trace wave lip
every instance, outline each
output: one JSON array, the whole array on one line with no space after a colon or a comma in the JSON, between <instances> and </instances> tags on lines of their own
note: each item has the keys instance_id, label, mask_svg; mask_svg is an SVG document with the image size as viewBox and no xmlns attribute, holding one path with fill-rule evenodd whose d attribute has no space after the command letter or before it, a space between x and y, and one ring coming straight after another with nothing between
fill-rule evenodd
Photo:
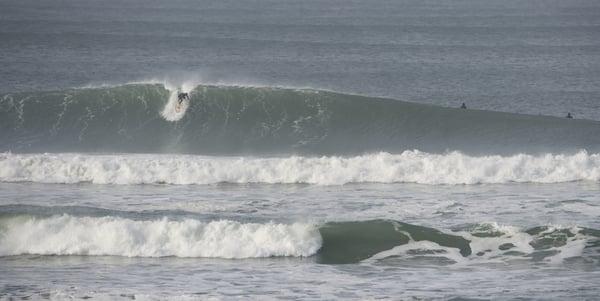
<instances>
[{"instance_id":1,"label":"wave lip","mask_svg":"<svg viewBox=\"0 0 600 301\"><path fill-rule=\"evenodd\" d=\"M600 154L589 154L584 151L569 155L561 154L498 156L470 156L457 152L442 154L431 154L418 151L406 151L399 154L380 153L351 157L300 157L296 156L263 158L251 157L216 157L185 155L132 155L42 154L0 154L0 182L74 183L87 182L98 184L176 184L180 185L227 183L257 183L282 184L303 183L321 185L337 185L368 182L393 183L403 182L438 185L523 182L542 183L554 183L574 181L600 181Z\"/></svg>"},{"instance_id":2,"label":"wave lip","mask_svg":"<svg viewBox=\"0 0 600 301\"><path fill-rule=\"evenodd\" d=\"M0 219L0 256L27 254L54 255L111 255L133 257L162 257L166 256L189 257L240 258L253 258L279 256L309 256L315 254L321 245L321 238L316 228L308 224L263 224L245 223L223 220L204 223L196 220L188 219L179 221L166 219L147 221L137 221L115 217L76 217L67 215L42 218L22 216Z\"/></svg>"}]
</instances>

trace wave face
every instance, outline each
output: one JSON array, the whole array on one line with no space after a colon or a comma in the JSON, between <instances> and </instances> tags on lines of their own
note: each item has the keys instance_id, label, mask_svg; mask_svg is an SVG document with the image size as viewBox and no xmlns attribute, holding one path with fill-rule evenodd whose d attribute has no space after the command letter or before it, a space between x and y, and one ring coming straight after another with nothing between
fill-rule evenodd
<instances>
[{"instance_id":1,"label":"wave face","mask_svg":"<svg viewBox=\"0 0 600 301\"><path fill-rule=\"evenodd\" d=\"M236 157L213 157L189 155L94 155L68 154L0 154L0 182L76 183L85 182L100 184L211 184L224 182L233 183L302 183L324 185L336 185L366 182L392 183L403 182L426 184L467 184L519 182L552 183L587 180L600 182L600 155L581 152L571 155L540 155L490 156L474 157L455 152L441 155L431 154L415 151L406 151L397 155L382 153L352 157L300 157L270 158Z\"/></svg>"},{"instance_id":2,"label":"wave face","mask_svg":"<svg viewBox=\"0 0 600 301\"><path fill-rule=\"evenodd\" d=\"M313 257L317 262L329 264L357 263L363 261L411 261L417 264L427 263L442 264L462 264L488 262L505 262L528 260L559 263L566 259L586 257L590 260L598 259L597 250L600 245L600 231L575 227L544 226L527 229L493 224L478 224L444 232L436 229L387 220L378 220L347 222L333 222L320 225L305 224L243 223L227 220L204 222L193 219L163 219L138 220L112 216L76 216L67 214L46 216L16 215L3 214L0 218L0 256L9 256L30 254L45 255L100 255L138 257L200 257L233 259L275 257Z\"/></svg>"},{"instance_id":3,"label":"wave face","mask_svg":"<svg viewBox=\"0 0 600 301\"><path fill-rule=\"evenodd\" d=\"M600 122L550 117L455 109L322 91L248 87L198 86L190 92L191 99L176 113L175 93L158 84L134 84L107 88L74 89L61 91L6 94L0 100L0 151L37 152L111 152L181 153L234 155L239 154L350 154L384 151L396 153L406 150L417 149L428 152L460 151L471 154L512 154L524 152L556 152L583 149L593 152L600 150Z\"/></svg>"}]
</instances>

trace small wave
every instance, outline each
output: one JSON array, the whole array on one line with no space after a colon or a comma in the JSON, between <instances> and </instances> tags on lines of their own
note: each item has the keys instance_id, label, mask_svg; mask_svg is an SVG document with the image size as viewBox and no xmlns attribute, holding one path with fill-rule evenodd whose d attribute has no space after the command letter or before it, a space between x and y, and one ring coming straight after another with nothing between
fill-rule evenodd
<instances>
[{"instance_id":1,"label":"small wave","mask_svg":"<svg viewBox=\"0 0 600 301\"><path fill-rule=\"evenodd\" d=\"M328 264L340 264L366 262L427 265L511 263L516 262L542 262L559 265L567 260L584 257L588 260L599 260L597 253L600 243L600 230L576 227L544 226L522 229L518 227L493 224L475 224L466 228L442 231L432 228L389 220L334 222L318 225L303 223L284 224L272 223L247 223L225 220L203 222L195 219L168 219L133 220L123 217L106 216L102 217L73 216L68 214L45 216L15 214L0 216L0 256L9 256L30 254L43 255L84 255L142 257L198 257L234 259L274 257L311 257L318 262Z\"/></svg>"},{"instance_id":2,"label":"small wave","mask_svg":"<svg viewBox=\"0 0 600 301\"><path fill-rule=\"evenodd\" d=\"M405 182L436 185L441 184L468 184L517 182L552 183L575 181L600 181L600 155L583 151L570 155L559 154L499 156L470 156L455 152L440 155L414 151L406 151L400 154L379 153L352 157L300 157L296 156L281 158L232 157L216 157L185 155L98 155L76 154L0 154L0 181L11 182L71 183L89 182L99 184L211 184L224 182L233 183L302 183L322 185L340 185L348 183L374 182L387 183Z\"/></svg>"}]
</instances>

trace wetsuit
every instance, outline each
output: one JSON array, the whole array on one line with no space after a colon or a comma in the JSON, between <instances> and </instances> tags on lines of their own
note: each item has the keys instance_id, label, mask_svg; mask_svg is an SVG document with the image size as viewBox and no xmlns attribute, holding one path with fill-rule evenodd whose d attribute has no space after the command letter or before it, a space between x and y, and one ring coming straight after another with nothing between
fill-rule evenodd
<instances>
[{"instance_id":1,"label":"wetsuit","mask_svg":"<svg viewBox=\"0 0 600 301\"><path fill-rule=\"evenodd\" d=\"M178 101L180 105L184 100L189 98L188 93L179 93L178 96Z\"/></svg>"}]
</instances>

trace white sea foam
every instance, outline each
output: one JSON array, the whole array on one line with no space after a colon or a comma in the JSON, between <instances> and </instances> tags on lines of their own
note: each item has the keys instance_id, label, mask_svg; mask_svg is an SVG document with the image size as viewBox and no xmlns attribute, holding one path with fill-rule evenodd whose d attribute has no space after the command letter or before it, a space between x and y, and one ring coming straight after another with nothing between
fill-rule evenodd
<instances>
[{"instance_id":1,"label":"white sea foam","mask_svg":"<svg viewBox=\"0 0 600 301\"><path fill-rule=\"evenodd\" d=\"M553 264L562 264L565 259L582 256L589 238L580 233L580 227L565 227L558 225L550 225L547 229L536 235L529 234L519 227L499 225L495 223L481 225L486 226L487 230L498 234L485 236L477 236L467 232L451 232L452 235L459 235L468 240L471 254L466 257L461 255L458 248L443 246L431 241L416 241L412 240L408 243L376 254L364 261L370 262L392 258L403 258L409 261L415 257L441 257L451 260L457 264L465 265L487 263L503 263L519 260L530 260L538 256L542 261ZM564 235L564 242L556 245L549 243L538 251L533 247L532 243L546 235L554 234L560 230L566 230L573 234L569 236ZM540 255L535 255L537 251Z\"/></svg>"},{"instance_id":2,"label":"white sea foam","mask_svg":"<svg viewBox=\"0 0 600 301\"><path fill-rule=\"evenodd\" d=\"M0 256L25 254L62 255L110 255L134 257L160 257L164 256L230 258L251 258L281 256L309 256L315 254L321 246L322 240L317 228L309 224L243 223L225 220L206 222L189 219L178 221L165 218L160 220L138 221L115 217L76 217L67 215L42 218L19 216L0 219Z\"/></svg>"},{"instance_id":3,"label":"white sea foam","mask_svg":"<svg viewBox=\"0 0 600 301\"><path fill-rule=\"evenodd\" d=\"M569 258L582 256L585 247L589 238L580 232L581 228L558 225L548 225L546 229L537 234L529 234L519 227L502 225L496 223L484 224L488 227L488 231L491 231L502 234L488 237L479 237L463 232L457 233L471 241L470 246L474 254L471 258L487 261L502 261L518 259L520 257L502 256L507 252L514 252L522 254L528 259L536 257L535 251L550 252L541 257L543 261L555 264L559 264ZM542 247L536 250L532 244L541 239L551 240L556 239L563 243L552 243L548 242ZM561 229L573 234L571 235L560 233ZM499 247L506 246L504 251Z\"/></svg>"},{"instance_id":4,"label":"white sea foam","mask_svg":"<svg viewBox=\"0 0 600 301\"><path fill-rule=\"evenodd\" d=\"M583 151L570 155L542 155L488 156L474 157L455 152L444 154L430 154L417 151L406 151L400 154L379 153L352 157L303 157L269 158L237 157L216 157L181 155L132 155L42 154L0 154L0 181L7 182L27 181L49 183L67 183L90 182L100 184L147 184L156 183L179 184L209 184L222 182L241 183L304 183L324 185L335 185L357 182L406 182L428 184L465 184L522 182L551 183L586 180L591 181L600 181L600 155Z\"/></svg>"}]
</instances>

